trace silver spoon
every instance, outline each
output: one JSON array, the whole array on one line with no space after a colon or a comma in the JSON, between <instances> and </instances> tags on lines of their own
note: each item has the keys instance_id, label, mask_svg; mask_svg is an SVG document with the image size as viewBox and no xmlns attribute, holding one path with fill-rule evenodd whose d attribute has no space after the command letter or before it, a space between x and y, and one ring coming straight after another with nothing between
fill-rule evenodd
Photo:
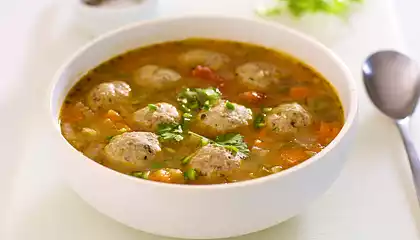
<instances>
[{"instance_id":1,"label":"silver spoon","mask_svg":"<svg viewBox=\"0 0 420 240\"><path fill-rule=\"evenodd\" d=\"M408 57L400 53L393 51L382 51L371 55L364 63L362 68L363 72L364 83L368 94L372 101L381 112L393 119L397 126L402 137L409 160L412 173L418 201L420 202L420 160L414 145L410 136L409 126L411 117L416 107L418 101L420 90L420 69L416 62L412 60Z\"/></svg>"}]
</instances>

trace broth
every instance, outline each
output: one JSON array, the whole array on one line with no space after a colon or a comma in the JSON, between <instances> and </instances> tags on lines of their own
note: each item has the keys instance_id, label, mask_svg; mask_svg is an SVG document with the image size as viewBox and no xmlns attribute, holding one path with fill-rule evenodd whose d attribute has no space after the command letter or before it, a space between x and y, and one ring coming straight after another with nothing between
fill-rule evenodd
<instances>
[{"instance_id":1,"label":"broth","mask_svg":"<svg viewBox=\"0 0 420 240\"><path fill-rule=\"evenodd\" d=\"M319 74L304 64L288 56L273 50L254 45L228 41L204 39L188 39L148 46L131 51L111 59L87 73L71 90L65 100L60 117L62 132L66 139L77 149L93 160L117 171L145 179L170 183L193 184L205 184L228 183L261 177L290 168L308 159L319 152L333 140L343 126L344 118L341 104L333 87ZM144 132L155 132L151 136Z\"/></svg>"}]
</instances>

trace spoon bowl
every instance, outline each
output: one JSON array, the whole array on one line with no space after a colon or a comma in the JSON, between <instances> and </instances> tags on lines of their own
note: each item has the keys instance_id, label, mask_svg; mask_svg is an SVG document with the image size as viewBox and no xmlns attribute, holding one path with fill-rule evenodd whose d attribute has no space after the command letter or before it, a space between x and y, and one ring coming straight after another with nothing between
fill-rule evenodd
<instances>
[{"instance_id":1,"label":"spoon bowl","mask_svg":"<svg viewBox=\"0 0 420 240\"><path fill-rule=\"evenodd\" d=\"M382 111L386 115L393 119L402 119L413 114L418 101L420 89L420 69L417 63L412 60L408 57L400 53L393 51L383 51L372 54L363 65L364 82L368 93L371 99L378 109Z\"/></svg>"},{"instance_id":2,"label":"spoon bowl","mask_svg":"<svg viewBox=\"0 0 420 240\"><path fill-rule=\"evenodd\" d=\"M410 165L418 200L420 203L420 161L410 136L410 119L416 108L419 96L420 88L420 69L417 63L406 56L400 53L393 51L382 51L373 54L367 58L362 67L364 83L368 94L375 106L383 113L395 121L398 128L403 139L405 148L410 162Z\"/></svg>"}]
</instances>

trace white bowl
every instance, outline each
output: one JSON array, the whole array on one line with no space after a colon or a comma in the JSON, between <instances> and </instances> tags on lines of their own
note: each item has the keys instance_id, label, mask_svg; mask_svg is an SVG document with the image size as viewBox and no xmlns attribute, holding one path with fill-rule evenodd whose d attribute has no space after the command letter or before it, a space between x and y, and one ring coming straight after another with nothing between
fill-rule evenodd
<instances>
[{"instance_id":1,"label":"white bowl","mask_svg":"<svg viewBox=\"0 0 420 240\"><path fill-rule=\"evenodd\" d=\"M338 176L345 161L345 153L353 136L357 107L357 97L354 80L343 62L331 51L319 43L304 35L279 25L255 20L216 16L187 16L183 17L158 20L131 25L108 34L92 42L80 50L60 69L55 77L50 99L51 115L61 153L57 160L61 162L62 169L73 189L88 203L102 213L122 223L137 229L154 234L173 237L199 239L232 237L265 229L286 220L300 212L314 200L325 192ZM322 151L310 159L294 167L279 173L261 178L237 183L199 186L167 184L134 178L109 169L89 159L76 150L62 137L58 121L60 108L67 93L82 75L99 64L117 55L139 47L167 41L184 39L194 37L232 40L257 44L288 53L311 66L328 79L337 90L343 104L345 115L345 124L338 136Z\"/></svg>"}]
</instances>

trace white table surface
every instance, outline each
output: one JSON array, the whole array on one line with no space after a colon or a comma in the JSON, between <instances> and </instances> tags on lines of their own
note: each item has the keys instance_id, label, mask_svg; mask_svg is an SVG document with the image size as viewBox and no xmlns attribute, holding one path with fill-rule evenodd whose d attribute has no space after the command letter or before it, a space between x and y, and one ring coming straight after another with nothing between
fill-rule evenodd
<instances>
[{"instance_id":1,"label":"white table surface","mask_svg":"<svg viewBox=\"0 0 420 240\"><path fill-rule=\"evenodd\" d=\"M418 9L420 9L420 1L414 0L396 1L396 7L398 19L399 24L404 37L404 42L406 46L409 51L408 54L417 61L420 62L420 43L419 45L420 37L420 28L417 27L417 23L420 19L420 17L418 13Z\"/></svg>"},{"instance_id":2,"label":"white table surface","mask_svg":"<svg viewBox=\"0 0 420 240\"><path fill-rule=\"evenodd\" d=\"M54 72L64 59L88 39L70 26L65 27L66 14L59 7L48 4L48 0L1 1L0 16L0 27L2 34L0 41L0 65L2 69L0 84L0 124L3 136L0 143L2 153L0 173L0 220L3 220L0 239L13 240L37 240L144 239L157 240L165 238L149 235L122 225L100 214L81 200L62 180L57 172L60 155L54 151L54 144L48 136L51 132L46 107L46 90ZM403 147L391 122L380 115L368 100L363 88L359 69L364 58L373 51L385 48L404 50L403 42L396 22L392 0L366 0L365 4L347 23L325 18L310 18L298 23L284 19L277 20L313 35L335 51L347 64L352 71L358 84L361 100L358 133L350 154L348 163L339 178L330 190L299 216L265 231L242 237L237 239L339 240L393 240L398 239L411 240L420 239L420 216ZM209 1L187 0L161 0L160 14L165 15L188 13L223 13L246 16L252 16L252 7L258 1L248 0L215 0ZM414 138L420 144L420 124L413 123ZM420 118L416 114L414 123Z\"/></svg>"}]
</instances>

